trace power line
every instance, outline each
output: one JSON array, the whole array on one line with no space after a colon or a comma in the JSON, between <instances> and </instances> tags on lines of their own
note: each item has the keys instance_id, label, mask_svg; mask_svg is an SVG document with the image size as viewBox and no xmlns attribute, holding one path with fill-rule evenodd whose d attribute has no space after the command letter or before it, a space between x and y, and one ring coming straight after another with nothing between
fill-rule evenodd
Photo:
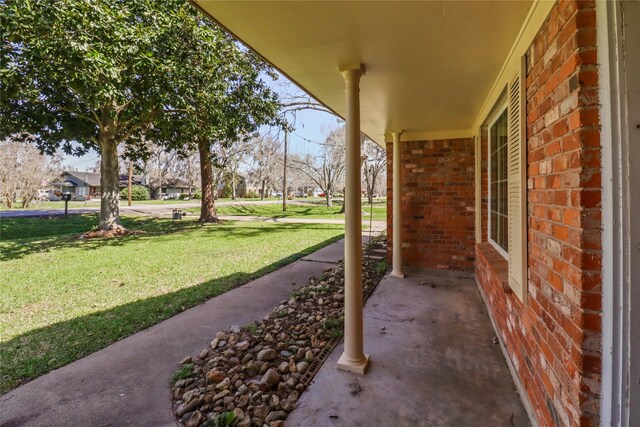
<instances>
[{"instance_id":1,"label":"power line","mask_svg":"<svg viewBox=\"0 0 640 427\"><path fill-rule=\"evenodd\" d=\"M320 145L324 145L326 143L314 141L307 138L296 133L293 133L294 135L303 140L307 142L316 144Z\"/></svg>"},{"instance_id":2,"label":"power line","mask_svg":"<svg viewBox=\"0 0 640 427\"><path fill-rule=\"evenodd\" d=\"M319 145L328 146L340 146L343 144L333 144L326 142L320 142L311 140L300 135L296 133L294 133L294 135L307 142Z\"/></svg>"}]
</instances>

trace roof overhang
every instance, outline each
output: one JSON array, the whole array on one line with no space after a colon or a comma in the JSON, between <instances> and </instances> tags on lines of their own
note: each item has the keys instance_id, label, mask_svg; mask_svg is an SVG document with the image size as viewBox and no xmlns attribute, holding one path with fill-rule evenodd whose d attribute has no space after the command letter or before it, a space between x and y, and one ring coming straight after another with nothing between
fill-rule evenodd
<instances>
[{"instance_id":1,"label":"roof overhang","mask_svg":"<svg viewBox=\"0 0 640 427\"><path fill-rule=\"evenodd\" d=\"M380 2L314 1L308 2L192 0L195 5L306 91L342 117L345 112L344 83L338 69L343 64L364 63L368 71L361 81L361 130L382 146L393 131L403 130L403 140L467 137L473 135L478 116L495 90L501 73L537 3L532 0L514 1L444 1L411 2L393 1Z\"/></svg>"}]
</instances>

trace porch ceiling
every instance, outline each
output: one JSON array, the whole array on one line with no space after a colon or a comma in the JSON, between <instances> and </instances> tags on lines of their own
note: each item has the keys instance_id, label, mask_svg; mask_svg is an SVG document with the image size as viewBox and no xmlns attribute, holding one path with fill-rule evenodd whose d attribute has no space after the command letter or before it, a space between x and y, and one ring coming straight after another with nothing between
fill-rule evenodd
<instances>
[{"instance_id":1,"label":"porch ceiling","mask_svg":"<svg viewBox=\"0 0 640 427\"><path fill-rule=\"evenodd\" d=\"M196 5L304 89L342 117L345 112L344 84L338 66L362 63L366 65L366 75L361 81L361 129L382 146L393 130L405 130L403 140L429 138L471 136L472 126L502 66L531 6L532 1L505 1L351 2L343 1L287 2L193 0Z\"/></svg>"}]
</instances>

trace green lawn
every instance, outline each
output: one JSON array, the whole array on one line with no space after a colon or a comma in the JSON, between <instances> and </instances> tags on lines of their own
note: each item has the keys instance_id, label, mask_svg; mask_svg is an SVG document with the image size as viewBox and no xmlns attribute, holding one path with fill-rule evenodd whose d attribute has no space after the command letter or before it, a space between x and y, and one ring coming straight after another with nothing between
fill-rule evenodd
<instances>
[{"instance_id":1,"label":"green lawn","mask_svg":"<svg viewBox=\"0 0 640 427\"><path fill-rule=\"evenodd\" d=\"M248 205L239 205L219 206L217 210L220 215L254 216L278 218L286 218L333 219L344 220L344 214L338 214L341 208L340 204L330 207L314 204L307 204L303 205L287 204L287 210L283 213L281 204L259 205ZM373 205L373 221L386 221L386 204L382 204L378 203ZM362 210L370 214L371 210L369 205L363 205ZM362 214L363 221L368 221L372 217Z\"/></svg>"},{"instance_id":2,"label":"green lawn","mask_svg":"<svg viewBox=\"0 0 640 427\"><path fill-rule=\"evenodd\" d=\"M40 210L57 209L64 210L64 202L60 201L45 201L33 203L28 206L27 210ZM100 206L99 200L97 201L70 201L68 205L69 208L77 208L96 207ZM9 209L4 204L0 204L0 210L22 210L21 203L15 203L13 208Z\"/></svg>"},{"instance_id":3,"label":"green lawn","mask_svg":"<svg viewBox=\"0 0 640 427\"><path fill-rule=\"evenodd\" d=\"M0 299L0 394L24 382L93 352L121 338L135 333L177 313L303 256L340 237L342 233L342 225L296 224L266 224L259 222L228 222L222 225L203 226L188 220L179 221L142 218L122 218L127 228L142 230L145 234L119 239L85 241L78 238L80 233L89 229L97 223L96 215L79 215L64 219L22 218L0 220L0 276L2 280Z\"/></svg>"}]
</instances>

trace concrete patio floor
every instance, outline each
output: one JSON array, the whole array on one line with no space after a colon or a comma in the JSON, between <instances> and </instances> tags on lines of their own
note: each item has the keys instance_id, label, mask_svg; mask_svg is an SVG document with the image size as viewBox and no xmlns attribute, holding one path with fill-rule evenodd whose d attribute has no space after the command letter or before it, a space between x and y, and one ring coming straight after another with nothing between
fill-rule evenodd
<instances>
[{"instance_id":1,"label":"concrete patio floor","mask_svg":"<svg viewBox=\"0 0 640 427\"><path fill-rule=\"evenodd\" d=\"M384 278L365 306L365 350L371 357L371 367L365 376L336 371L336 363L342 352L342 346L337 347L320 370L311 385L300 398L299 407L290 414L286 426L475 426L529 426L529 420L518 395L499 345L493 343L494 332L474 280L471 275L411 269L405 279Z\"/></svg>"}]
</instances>

